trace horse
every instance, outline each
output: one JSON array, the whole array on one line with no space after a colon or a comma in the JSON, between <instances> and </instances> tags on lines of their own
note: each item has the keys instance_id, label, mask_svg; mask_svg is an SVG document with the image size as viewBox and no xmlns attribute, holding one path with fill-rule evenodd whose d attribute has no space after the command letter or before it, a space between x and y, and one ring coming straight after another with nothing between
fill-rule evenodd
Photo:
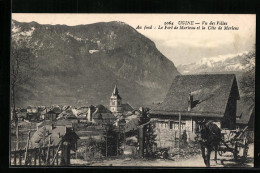
<instances>
[{"instance_id":1,"label":"horse","mask_svg":"<svg viewBox=\"0 0 260 173\"><path fill-rule=\"evenodd\" d=\"M198 141L199 141L201 146L202 156L204 160L205 165L208 167L210 167L210 157L211 151L215 150L215 161L217 164L217 154L218 148L221 142L221 130L217 125L210 121L206 122L205 120L201 122L197 122L199 125Z\"/></svg>"}]
</instances>

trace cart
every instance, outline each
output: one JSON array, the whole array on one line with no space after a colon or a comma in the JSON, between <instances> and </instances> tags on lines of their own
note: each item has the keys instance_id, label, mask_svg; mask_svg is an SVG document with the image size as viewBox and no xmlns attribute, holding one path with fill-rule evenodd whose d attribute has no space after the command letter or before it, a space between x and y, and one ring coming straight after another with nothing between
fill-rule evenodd
<instances>
[{"instance_id":1,"label":"cart","mask_svg":"<svg viewBox=\"0 0 260 173\"><path fill-rule=\"evenodd\" d=\"M231 152L233 154L234 158L234 160L242 159L246 159L247 158L248 148L248 141L246 136L245 133L248 127L246 127L242 130L223 130L221 131L222 135L222 138L221 143L218 150L219 155L221 156L225 153L227 152Z\"/></svg>"}]
</instances>

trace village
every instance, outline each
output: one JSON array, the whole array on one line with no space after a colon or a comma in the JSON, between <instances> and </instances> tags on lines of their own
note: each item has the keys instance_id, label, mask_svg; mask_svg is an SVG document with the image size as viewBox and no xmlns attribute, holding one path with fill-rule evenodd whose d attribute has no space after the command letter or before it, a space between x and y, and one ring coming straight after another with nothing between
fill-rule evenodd
<instances>
[{"instance_id":1,"label":"village","mask_svg":"<svg viewBox=\"0 0 260 173\"><path fill-rule=\"evenodd\" d=\"M205 166L201 154L201 148L198 137L201 122L212 122L220 128L226 141L232 141L219 151L216 163L212 161L213 166L253 166L253 146L255 106L241 101L235 74L202 74L200 75L180 75L175 78L163 102L157 104L152 107L134 107L120 96L119 92L120 88L116 84L111 96L107 99L109 106L99 105L88 105L81 107L66 105L36 106L29 106L25 108L17 108L15 113L18 119L18 125L17 130L13 122L11 125L10 158L10 164L20 166L26 165L35 166L197 166L201 167ZM236 142L238 135L242 142ZM213 160L213 153L210 159ZM18 140L16 134L18 131Z\"/></svg>"}]
</instances>

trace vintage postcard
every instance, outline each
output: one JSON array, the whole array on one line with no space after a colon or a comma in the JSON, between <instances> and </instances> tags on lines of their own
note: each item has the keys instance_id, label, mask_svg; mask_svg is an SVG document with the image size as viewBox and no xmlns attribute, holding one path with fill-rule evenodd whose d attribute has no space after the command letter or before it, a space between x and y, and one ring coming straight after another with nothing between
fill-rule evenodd
<instances>
[{"instance_id":1,"label":"vintage postcard","mask_svg":"<svg viewBox=\"0 0 260 173\"><path fill-rule=\"evenodd\" d=\"M254 167L255 79L256 14L101 14L89 14L13 13L11 24L10 91L10 153L9 158L10 167L83 167L99 166L168 167Z\"/></svg>"}]
</instances>

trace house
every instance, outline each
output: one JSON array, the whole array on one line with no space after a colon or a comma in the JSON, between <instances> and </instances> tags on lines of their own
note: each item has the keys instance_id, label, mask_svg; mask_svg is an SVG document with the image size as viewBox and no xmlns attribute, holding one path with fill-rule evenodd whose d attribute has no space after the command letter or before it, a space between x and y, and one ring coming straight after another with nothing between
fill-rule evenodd
<instances>
[{"instance_id":1,"label":"house","mask_svg":"<svg viewBox=\"0 0 260 173\"><path fill-rule=\"evenodd\" d=\"M58 115L57 113L51 110L49 111L45 114L44 119L47 120L55 121Z\"/></svg>"},{"instance_id":2,"label":"house","mask_svg":"<svg viewBox=\"0 0 260 173\"><path fill-rule=\"evenodd\" d=\"M71 110L73 109L68 109L63 111L58 115L57 119L69 119L67 118L71 119L69 118L76 119L77 118L73 111Z\"/></svg>"},{"instance_id":3,"label":"house","mask_svg":"<svg viewBox=\"0 0 260 173\"><path fill-rule=\"evenodd\" d=\"M60 113L61 113L61 108L57 107L55 107L53 108L45 114L44 119L46 120L50 120L55 121Z\"/></svg>"},{"instance_id":4,"label":"house","mask_svg":"<svg viewBox=\"0 0 260 173\"><path fill-rule=\"evenodd\" d=\"M85 116L86 118L88 111L89 107L84 106L82 107L77 108L76 113L77 113L76 116Z\"/></svg>"},{"instance_id":5,"label":"house","mask_svg":"<svg viewBox=\"0 0 260 173\"><path fill-rule=\"evenodd\" d=\"M95 111L95 107L91 105L92 106L87 107L85 106L78 108L77 108L74 112L72 108L72 110L77 117L77 118L81 124L82 123L92 122L93 118L92 117L93 112Z\"/></svg>"},{"instance_id":6,"label":"house","mask_svg":"<svg viewBox=\"0 0 260 173\"><path fill-rule=\"evenodd\" d=\"M60 119L56 121L55 124L57 126L64 126L73 130L76 130L76 127L78 123L77 122L66 119Z\"/></svg>"},{"instance_id":7,"label":"house","mask_svg":"<svg viewBox=\"0 0 260 173\"><path fill-rule=\"evenodd\" d=\"M88 109L87 116L86 114L87 118L88 123L89 122L93 122L94 121L93 116L94 111L95 113L96 108L92 105L90 105Z\"/></svg>"},{"instance_id":8,"label":"house","mask_svg":"<svg viewBox=\"0 0 260 173\"><path fill-rule=\"evenodd\" d=\"M36 107L28 106L27 109L27 113L37 113L38 112L38 108Z\"/></svg>"},{"instance_id":9,"label":"house","mask_svg":"<svg viewBox=\"0 0 260 173\"><path fill-rule=\"evenodd\" d=\"M97 107L96 105L96 109L92 116L93 116L93 122L97 124L106 124L111 123L113 124L116 119L116 118L111 111L109 111L106 107L102 105L98 105Z\"/></svg>"},{"instance_id":10,"label":"house","mask_svg":"<svg viewBox=\"0 0 260 173\"><path fill-rule=\"evenodd\" d=\"M50 110L52 111L58 115L62 112L62 109L59 107L55 107Z\"/></svg>"},{"instance_id":11,"label":"house","mask_svg":"<svg viewBox=\"0 0 260 173\"><path fill-rule=\"evenodd\" d=\"M60 114L59 115L56 122L56 125L61 125L69 127L73 127L73 129L76 125L77 123L78 125L78 120L76 116L74 114L71 109L67 109L69 110L64 111Z\"/></svg>"},{"instance_id":12,"label":"house","mask_svg":"<svg viewBox=\"0 0 260 173\"><path fill-rule=\"evenodd\" d=\"M198 127L197 122L206 119L214 122L221 128L235 129L236 123L237 100L240 98L235 74L202 74L200 75L180 75L175 78L163 102L150 110L149 112L151 120L155 123L155 125L159 146L172 146L176 139L178 139L179 133L179 116L181 119L180 125L182 134L185 129L189 140L193 140L195 133L195 131Z\"/></svg>"},{"instance_id":13,"label":"house","mask_svg":"<svg viewBox=\"0 0 260 173\"><path fill-rule=\"evenodd\" d=\"M237 113L236 122L236 128L239 130L243 130L247 127L246 131L245 132L241 137L246 137L250 143L254 141L254 134L255 116L255 105L254 101L241 99L238 103Z\"/></svg>"},{"instance_id":14,"label":"house","mask_svg":"<svg viewBox=\"0 0 260 173\"><path fill-rule=\"evenodd\" d=\"M35 107L28 106L26 110L27 110L26 116L26 120L27 119L30 121L38 121L40 118L40 112L39 114L38 109L39 108Z\"/></svg>"},{"instance_id":15,"label":"house","mask_svg":"<svg viewBox=\"0 0 260 173\"><path fill-rule=\"evenodd\" d=\"M38 111L41 112L45 111L46 110L46 106L38 106Z\"/></svg>"},{"instance_id":16,"label":"house","mask_svg":"<svg viewBox=\"0 0 260 173\"><path fill-rule=\"evenodd\" d=\"M41 120L45 119L45 115L48 111L47 107L45 106L38 106L38 111L40 115L40 119L43 119Z\"/></svg>"},{"instance_id":17,"label":"house","mask_svg":"<svg viewBox=\"0 0 260 173\"><path fill-rule=\"evenodd\" d=\"M27 110L25 109L20 109L18 110L17 111L17 116L19 120L20 121L24 121L22 120L26 119L27 115Z\"/></svg>"},{"instance_id":18,"label":"house","mask_svg":"<svg viewBox=\"0 0 260 173\"><path fill-rule=\"evenodd\" d=\"M236 126L239 129L243 129L247 126L248 126L248 130L253 131L254 131L254 127L255 111L255 105L253 101L248 101L250 100L245 101L241 99L242 100L238 101L237 109Z\"/></svg>"}]
</instances>

